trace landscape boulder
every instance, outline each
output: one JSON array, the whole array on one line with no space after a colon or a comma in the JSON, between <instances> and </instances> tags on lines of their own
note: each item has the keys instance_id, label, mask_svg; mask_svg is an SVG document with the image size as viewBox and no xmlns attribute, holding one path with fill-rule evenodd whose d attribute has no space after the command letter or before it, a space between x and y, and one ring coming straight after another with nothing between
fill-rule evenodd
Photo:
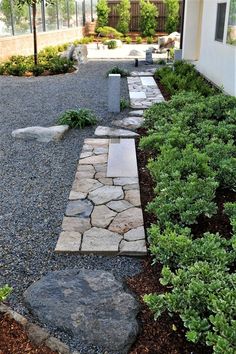
<instances>
[{"instance_id":1,"label":"landscape boulder","mask_svg":"<svg viewBox=\"0 0 236 354\"><path fill-rule=\"evenodd\" d=\"M57 141L61 139L65 133L69 128L69 126L67 125L60 125L58 126L44 127L38 126L28 127L14 130L12 133L12 137L27 140L34 140L45 143L53 141Z\"/></svg>"},{"instance_id":2,"label":"landscape boulder","mask_svg":"<svg viewBox=\"0 0 236 354\"><path fill-rule=\"evenodd\" d=\"M67 270L51 272L33 284L25 291L24 296L25 302L30 311L39 319L41 323L47 324L76 337L80 340L89 344L102 347L110 353L117 352L121 354L126 354L133 343L138 333L138 323L136 317L139 310L139 304L131 293L126 290L121 282L116 279L112 273L100 270L85 270L67 269Z\"/></svg>"}]
</instances>

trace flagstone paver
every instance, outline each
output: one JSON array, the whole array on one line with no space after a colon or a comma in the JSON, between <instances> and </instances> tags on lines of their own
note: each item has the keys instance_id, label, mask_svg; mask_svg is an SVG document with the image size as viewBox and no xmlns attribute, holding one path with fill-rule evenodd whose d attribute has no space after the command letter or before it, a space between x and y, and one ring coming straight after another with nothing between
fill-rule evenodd
<instances>
[{"instance_id":1,"label":"flagstone paver","mask_svg":"<svg viewBox=\"0 0 236 354\"><path fill-rule=\"evenodd\" d=\"M143 216L140 201L140 195L135 146L134 139L85 139L84 146L82 152L82 159L80 158L62 225L62 230L57 243L55 252L68 252L84 254L115 255L122 255L141 256L146 255L147 251L145 240L145 235L143 225ZM118 165L117 173L111 177L108 177L108 160L114 158L114 164ZM132 161L133 161L135 173L127 167L126 158L130 167ZM120 149L124 152L125 147L125 154L119 157ZM118 153L114 150L118 149Z\"/></svg>"},{"instance_id":2,"label":"flagstone paver","mask_svg":"<svg viewBox=\"0 0 236 354\"><path fill-rule=\"evenodd\" d=\"M126 128L131 130L135 130L141 127L144 122L144 118L142 117L137 117L133 116L131 117L125 118L121 120L115 120L111 123L114 125L119 127Z\"/></svg>"},{"instance_id":3,"label":"flagstone paver","mask_svg":"<svg viewBox=\"0 0 236 354\"><path fill-rule=\"evenodd\" d=\"M138 109L144 109L149 108L152 104L157 103L164 101L164 99L152 76L144 76L146 77L138 76L127 77L130 99L130 104L131 108Z\"/></svg>"}]
</instances>

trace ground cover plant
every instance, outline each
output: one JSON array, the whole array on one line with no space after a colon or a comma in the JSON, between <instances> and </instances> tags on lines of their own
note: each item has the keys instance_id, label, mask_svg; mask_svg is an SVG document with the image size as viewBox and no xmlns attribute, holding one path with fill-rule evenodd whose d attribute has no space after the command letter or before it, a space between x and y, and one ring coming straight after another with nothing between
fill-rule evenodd
<instances>
[{"instance_id":1,"label":"ground cover plant","mask_svg":"<svg viewBox=\"0 0 236 354\"><path fill-rule=\"evenodd\" d=\"M63 125L69 125L70 128L78 128L82 129L86 126L92 125L96 124L97 120L96 116L94 114L91 110L87 109L80 109L78 110L69 110L65 112L60 116L58 120L58 124Z\"/></svg>"},{"instance_id":2,"label":"ground cover plant","mask_svg":"<svg viewBox=\"0 0 236 354\"><path fill-rule=\"evenodd\" d=\"M192 92L181 92L174 96L170 101L154 105L145 112L145 124L148 134L141 139L140 147L152 155L148 167L153 178L155 198L148 204L148 209L157 221L149 229L150 250L155 262L163 264L161 284L170 288L162 294L148 294L143 298L157 318L165 312L179 315L187 329L186 338L193 343L202 343L213 348L215 354L233 354L236 350L236 323L234 313L236 302L236 278L235 271L236 249L236 153L235 140L236 98L220 94L209 86ZM184 63L182 68L178 63L179 76L190 75L193 69ZM218 225L223 219L229 225L224 229ZM212 222L214 227L218 232L211 232ZM207 228L201 230L201 221ZM228 195L228 198L220 198Z\"/></svg>"},{"instance_id":3,"label":"ground cover plant","mask_svg":"<svg viewBox=\"0 0 236 354\"><path fill-rule=\"evenodd\" d=\"M38 76L43 74L52 75L64 73L71 72L75 70L73 61L59 56L67 48L69 44L68 44L47 47L42 50L38 53L38 63L36 66L34 63L34 56L21 56L23 55L12 56L9 60L4 63L0 65L0 75L7 75L20 76L34 74L32 75Z\"/></svg>"},{"instance_id":4,"label":"ground cover plant","mask_svg":"<svg viewBox=\"0 0 236 354\"><path fill-rule=\"evenodd\" d=\"M173 64L173 68L171 67L167 67L159 69L155 72L155 77L170 95L174 95L180 91L191 91L198 92L205 96L208 96L219 92L219 90L209 84L197 71L192 64L182 61L178 61Z\"/></svg>"},{"instance_id":5,"label":"ground cover plant","mask_svg":"<svg viewBox=\"0 0 236 354\"><path fill-rule=\"evenodd\" d=\"M121 67L115 66L114 67L107 71L106 75L108 78L109 74L119 74L122 76L120 77L125 77L129 76L129 72L125 70L120 68Z\"/></svg>"}]
</instances>

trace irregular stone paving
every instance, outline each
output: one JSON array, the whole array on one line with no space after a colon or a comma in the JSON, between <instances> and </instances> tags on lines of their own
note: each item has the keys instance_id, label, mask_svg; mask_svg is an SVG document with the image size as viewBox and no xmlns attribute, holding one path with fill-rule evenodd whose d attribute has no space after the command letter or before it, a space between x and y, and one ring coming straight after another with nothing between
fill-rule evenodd
<instances>
[{"instance_id":1,"label":"irregular stone paving","mask_svg":"<svg viewBox=\"0 0 236 354\"><path fill-rule=\"evenodd\" d=\"M143 256L147 253L143 223L143 216L141 206L139 184L138 177L107 177L107 170L108 152L110 139L98 139L85 139L83 148L78 165L74 182L69 197L69 199L62 225L62 230L57 243L55 252L75 252L83 254L118 255Z\"/></svg>"},{"instance_id":2,"label":"irregular stone paving","mask_svg":"<svg viewBox=\"0 0 236 354\"><path fill-rule=\"evenodd\" d=\"M144 109L148 108L154 104L154 103L158 103L164 101L164 99L152 76L147 76L143 77L137 76L135 77L129 77L127 78L128 82L128 86L130 98L130 104L131 108L136 109Z\"/></svg>"},{"instance_id":3,"label":"irregular stone paving","mask_svg":"<svg viewBox=\"0 0 236 354\"><path fill-rule=\"evenodd\" d=\"M104 126L98 126L95 131L94 135L98 137L137 137L138 135L139 134L135 133L132 131L122 129L118 129Z\"/></svg>"},{"instance_id":4,"label":"irregular stone paving","mask_svg":"<svg viewBox=\"0 0 236 354\"><path fill-rule=\"evenodd\" d=\"M126 128L131 130L135 130L141 127L144 122L144 118L137 116L138 117L133 116L132 117L124 118L120 120L116 120L112 121L112 124L119 127Z\"/></svg>"}]
</instances>

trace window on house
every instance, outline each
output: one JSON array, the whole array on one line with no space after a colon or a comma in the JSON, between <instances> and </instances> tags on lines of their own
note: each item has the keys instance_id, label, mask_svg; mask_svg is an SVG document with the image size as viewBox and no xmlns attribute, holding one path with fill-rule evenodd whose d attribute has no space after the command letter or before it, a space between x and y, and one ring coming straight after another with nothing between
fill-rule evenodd
<instances>
[{"instance_id":1,"label":"window on house","mask_svg":"<svg viewBox=\"0 0 236 354\"><path fill-rule=\"evenodd\" d=\"M215 40L218 41L223 42L224 32L225 24L226 6L228 4L224 3L218 3L217 6L217 16L216 23Z\"/></svg>"}]
</instances>

